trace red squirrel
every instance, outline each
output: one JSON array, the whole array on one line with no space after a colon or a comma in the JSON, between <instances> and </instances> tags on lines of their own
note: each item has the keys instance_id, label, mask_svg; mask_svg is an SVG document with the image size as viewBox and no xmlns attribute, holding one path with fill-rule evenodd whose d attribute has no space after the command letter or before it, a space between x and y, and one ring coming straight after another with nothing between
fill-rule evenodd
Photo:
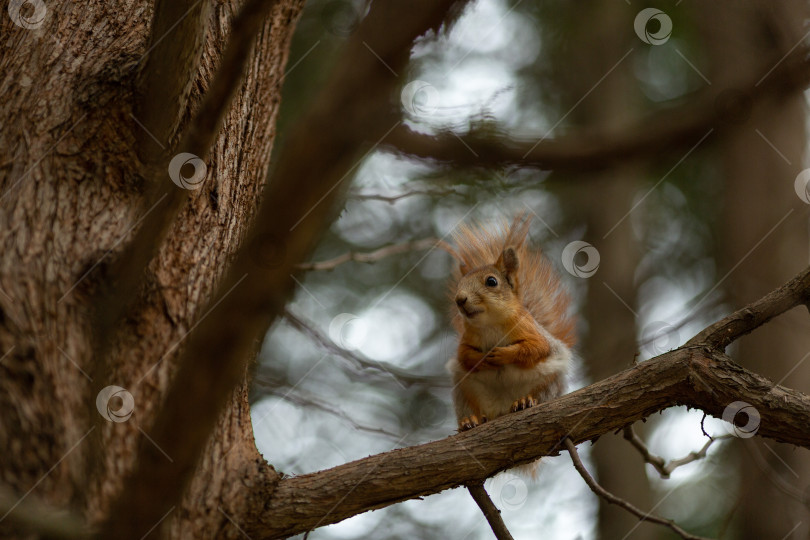
<instances>
[{"instance_id":1,"label":"red squirrel","mask_svg":"<svg viewBox=\"0 0 810 540\"><path fill-rule=\"evenodd\" d=\"M549 261L538 251L527 246L529 220L519 214L510 226L503 225L499 230L488 230L478 226L462 226L454 235L455 247L443 245L459 263L450 284L455 313L453 323L459 335L457 355L447 365L453 379L453 398L460 432L505 414L533 406L563 393L565 376L571 362L575 320L568 313L570 299Z\"/></svg>"}]
</instances>

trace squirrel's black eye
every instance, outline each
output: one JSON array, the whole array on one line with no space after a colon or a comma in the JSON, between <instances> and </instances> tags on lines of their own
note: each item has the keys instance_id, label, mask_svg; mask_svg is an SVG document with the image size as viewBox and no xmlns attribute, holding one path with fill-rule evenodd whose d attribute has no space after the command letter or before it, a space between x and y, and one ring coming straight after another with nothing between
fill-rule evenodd
<instances>
[{"instance_id":1,"label":"squirrel's black eye","mask_svg":"<svg viewBox=\"0 0 810 540\"><path fill-rule=\"evenodd\" d=\"M492 276L490 276L486 278L485 282L486 286L491 287L495 287L499 284L496 278Z\"/></svg>"}]
</instances>

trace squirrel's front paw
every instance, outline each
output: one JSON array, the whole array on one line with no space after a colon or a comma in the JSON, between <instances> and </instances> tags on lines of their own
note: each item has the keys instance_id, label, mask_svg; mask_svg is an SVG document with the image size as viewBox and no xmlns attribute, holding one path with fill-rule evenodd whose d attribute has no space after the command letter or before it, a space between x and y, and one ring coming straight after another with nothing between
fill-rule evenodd
<instances>
[{"instance_id":1,"label":"squirrel's front paw","mask_svg":"<svg viewBox=\"0 0 810 540\"><path fill-rule=\"evenodd\" d=\"M480 422L476 415L471 415L460 420L459 425L459 431L465 431L477 426L483 423L488 422L486 416L482 416Z\"/></svg>"},{"instance_id":2,"label":"squirrel's front paw","mask_svg":"<svg viewBox=\"0 0 810 540\"><path fill-rule=\"evenodd\" d=\"M537 405L538 401L530 395L528 395L517 400L513 402L511 408L511 412L514 412L526 409Z\"/></svg>"},{"instance_id":3,"label":"squirrel's front paw","mask_svg":"<svg viewBox=\"0 0 810 540\"><path fill-rule=\"evenodd\" d=\"M488 352L483 356L481 361L478 366L479 369L497 369L503 366L503 355L499 352L497 347Z\"/></svg>"}]
</instances>

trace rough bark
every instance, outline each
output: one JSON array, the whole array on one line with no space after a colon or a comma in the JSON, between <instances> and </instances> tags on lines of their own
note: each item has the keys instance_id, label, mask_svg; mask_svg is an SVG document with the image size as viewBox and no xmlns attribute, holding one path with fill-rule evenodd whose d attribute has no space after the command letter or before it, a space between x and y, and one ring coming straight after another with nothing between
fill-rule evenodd
<instances>
[{"instance_id":1,"label":"rough bark","mask_svg":"<svg viewBox=\"0 0 810 540\"><path fill-rule=\"evenodd\" d=\"M562 439L567 436L576 443L592 440L671 406L684 405L702 409L715 416L721 416L726 406L743 398L760 412L762 420L758 434L779 441L810 448L810 435L805 428L810 418L810 396L782 387L735 364L723 354L704 347L690 347L663 355L573 393L523 412L508 415L447 439L376 455L317 473L282 479L275 488L270 507L245 526L246 533L267 538L280 538L339 521L355 514L485 479L505 469L560 452Z\"/></svg>"},{"instance_id":2,"label":"rough bark","mask_svg":"<svg viewBox=\"0 0 810 540\"><path fill-rule=\"evenodd\" d=\"M7 16L0 17L4 101L0 107L0 199L0 356L0 401L5 412L0 419L0 444L7 449L0 472L1 480L20 494L29 492L59 507L71 507L94 522L101 518L131 469L137 445L150 431L151 418L161 405L183 339L195 323L256 210L269 160L288 45L302 1L280 1L260 34L249 68L211 153L205 186L192 193L147 273L147 284L140 303L117 332L104 370L91 366L92 299L135 228L150 217L140 209L144 168L136 154L139 140L159 146L169 141L143 138L134 108L137 78L147 52L152 8L127 2L49 3L45 22L37 29L20 28ZM186 120L198 104L217 67L232 17L242 2L230 1L217 3L211 8L199 68L192 80L188 103L180 115ZM239 534L220 512L195 505L206 493L192 489L187 501L166 518L191 537L229 525L231 535ZM134 396L135 412L127 423L106 422L95 409L97 391L112 383L124 387ZM213 441L243 440L252 435L244 385L219 423ZM212 443L199 471L209 492L227 494L232 485L214 472L224 464L210 457L219 449ZM111 375L102 379L93 375L107 371ZM165 39L189 37L169 34Z\"/></svg>"}]
</instances>

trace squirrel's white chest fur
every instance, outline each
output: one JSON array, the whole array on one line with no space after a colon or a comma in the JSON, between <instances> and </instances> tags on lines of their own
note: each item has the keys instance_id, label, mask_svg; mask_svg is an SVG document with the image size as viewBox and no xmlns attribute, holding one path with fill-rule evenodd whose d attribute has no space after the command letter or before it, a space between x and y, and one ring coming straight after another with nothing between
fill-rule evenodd
<instances>
[{"instance_id":1,"label":"squirrel's white chest fur","mask_svg":"<svg viewBox=\"0 0 810 540\"><path fill-rule=\"evenodd\" d=\"M482 414L490 420L509 412L514 401L530 394L551 377L558 376L562 379L566 374L571 363L571 353L570 349L543 329L537 325L551 345L551 351L549 356L532 368L524 369L510 364L497 369L486 369L475 372L466 372L453 357L446 365L453 378L453 394L457 417L461 419L474 413L463 396L474 396ZM540 395L535 395L535 399L545 399Z\"/></svg>"}]
</instances>

